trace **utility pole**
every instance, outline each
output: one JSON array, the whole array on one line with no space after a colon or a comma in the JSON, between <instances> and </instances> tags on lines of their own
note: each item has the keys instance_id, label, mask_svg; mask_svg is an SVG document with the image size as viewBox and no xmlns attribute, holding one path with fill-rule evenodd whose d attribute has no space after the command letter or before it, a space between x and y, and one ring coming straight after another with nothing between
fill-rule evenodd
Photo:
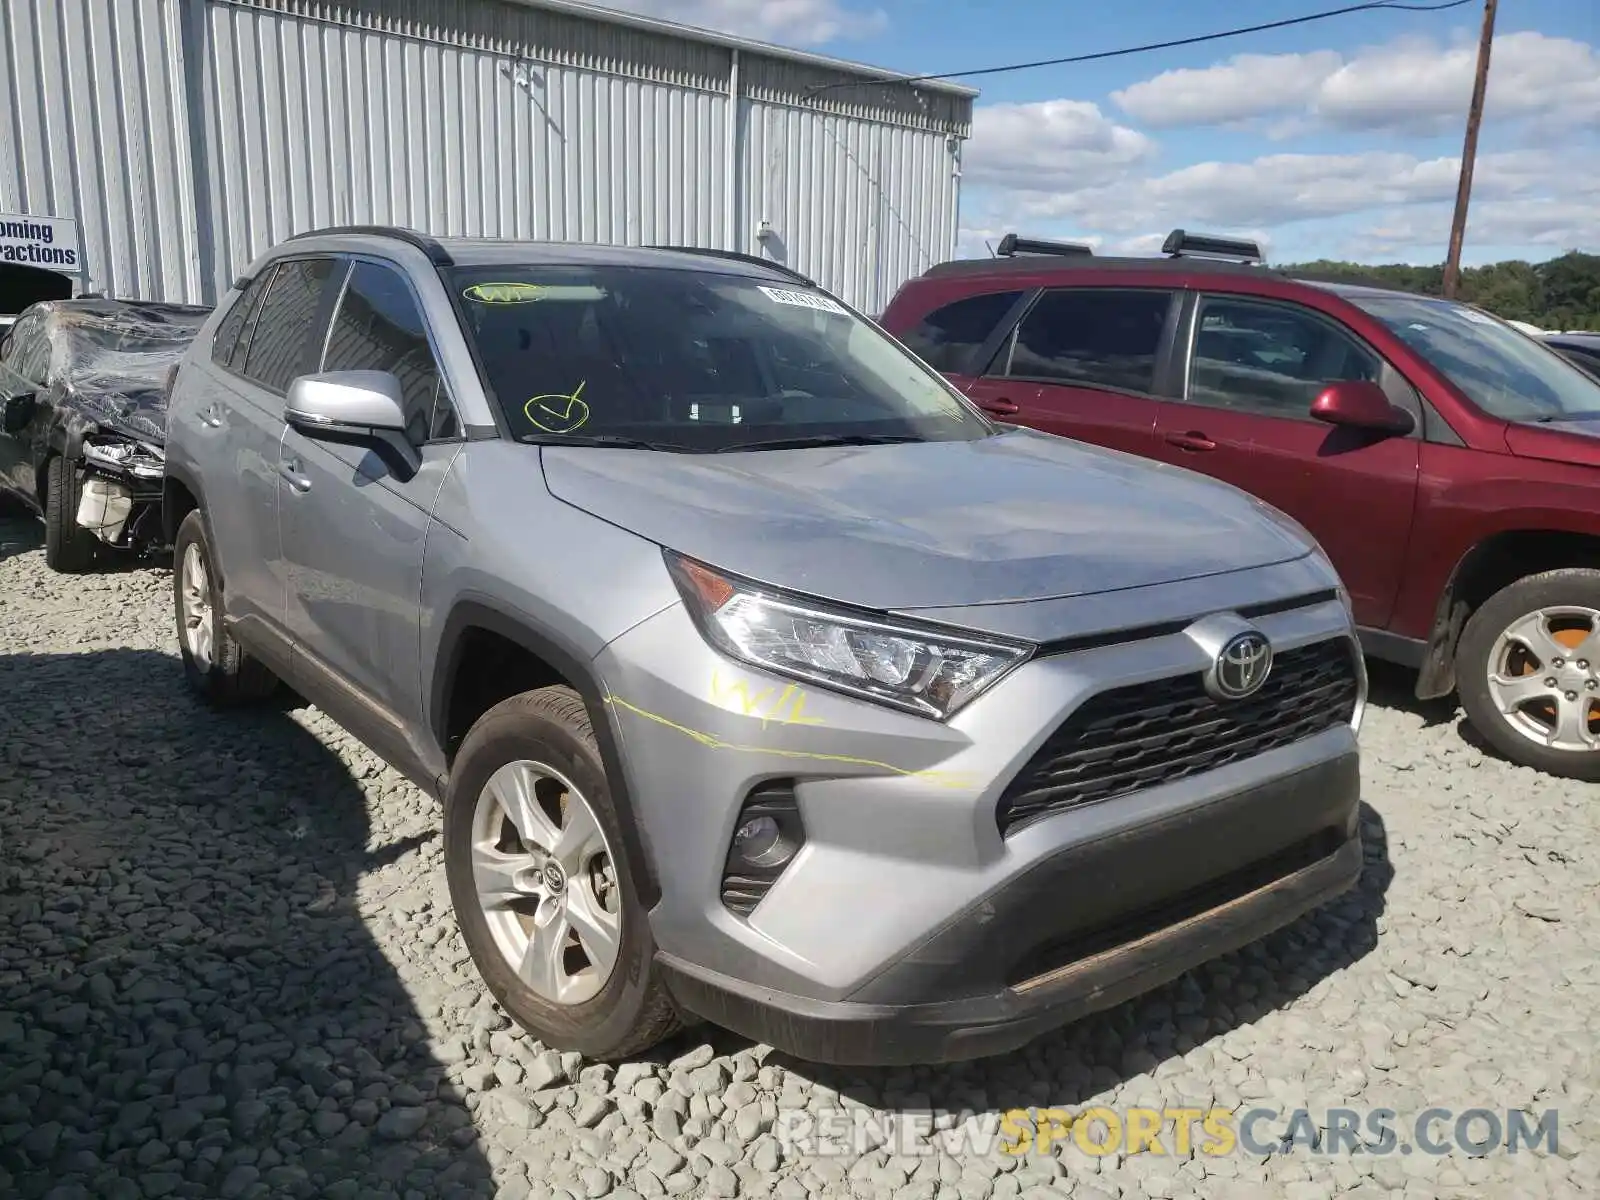
<instances>
[{"instance_id":1,"label":"utility pole","mask_svg":"<svg viewBox=\"0 0 1600 1200\"><path fill-rule=\"evenodd\" d=\"M1443 275L1442 290L1445 298L1454 298L1459 280L1460 260L1466 222L1478 137L1485 97L1497 4L1497 0L1485 0L1485 4L1474 85L1469 108L1458 188L1446 262Z\"/></svg>"}]
</instances>

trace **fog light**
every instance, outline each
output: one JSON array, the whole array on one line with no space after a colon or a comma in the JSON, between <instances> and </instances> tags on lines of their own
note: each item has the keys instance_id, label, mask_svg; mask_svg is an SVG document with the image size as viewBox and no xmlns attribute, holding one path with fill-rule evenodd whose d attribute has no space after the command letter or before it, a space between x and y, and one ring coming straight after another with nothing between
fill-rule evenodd
<instances>
[{"instance_id":1,"label":"fog light","mask_svg":"<svg viewBox=\"0 0 1600 1200\"><path fill-rule=\"evenodd\" d=\"M722 901L732 911L742 916L749 916L793 860L806 840L791 780L767 781L754 789L744 803L728 848L722 884Z\"/></svg>"},{"instance_id":2,"label":"fog light","mask_svg":"<svg viewBox=\"0 0 1600 1200\"><path fill-rule=\"evenodd\" d=\"M736 831L733 846L734 854L744 863L755 866L775 866L793 852L781 841L781 830L776 818L763 815L745 821Z\"/></svg>"}]
</instances>

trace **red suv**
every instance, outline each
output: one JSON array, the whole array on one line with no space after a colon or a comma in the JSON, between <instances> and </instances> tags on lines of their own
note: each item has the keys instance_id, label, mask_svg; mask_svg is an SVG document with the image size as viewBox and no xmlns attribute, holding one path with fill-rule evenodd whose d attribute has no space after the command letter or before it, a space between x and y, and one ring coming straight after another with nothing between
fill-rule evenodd
<instances>
[{"instance_id":1,"label":"red suv","mask_svg":"<svg viewBox=\"0 0 1600 1200\"><path fill-rule=\"evenodd\" d=\"M990 413L1004 420L1203 472L1249 491L1297 519L1320 542L1344 577L1369 655L1417 669L1416 695L1428 699L1457 691L1472 724L1505 756L1556 775L1600 781L1600 383L1542 344L1471 306L1418 295L1293 278L1265 267L1254 244L1178 232L1167 239L1163 258L1104 258L1073 244L1003 239L998 258L945 262L903 285L880 322Z\"/></svg>"}]
</instances>

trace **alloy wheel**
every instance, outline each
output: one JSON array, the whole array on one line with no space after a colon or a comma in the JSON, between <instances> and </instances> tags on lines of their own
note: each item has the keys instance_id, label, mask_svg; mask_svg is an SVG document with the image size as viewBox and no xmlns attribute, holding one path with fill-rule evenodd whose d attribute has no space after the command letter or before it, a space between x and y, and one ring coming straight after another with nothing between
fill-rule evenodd
<instances>
[{"instance_id":1,"label":"alloy wheel","mask_svg":"<svg viewBox=\"0 0 1600 1200\"><path fill-rule=\"evenodd\" d=\"M1600 750L1600 610L1582 606L1543 607L1513 622L1497 637L1490 655L1488 684L1491 699L1510 727L1536 743L1563 751L1590 752Z\"/></svg>"},{"instance_id":2,"label":"alloy wheel","mask_svg":"<svg viewBox=\"0 0 1600 1200\"><path fill-rule=\"evenodd\" d=\"M520 759L503 766L492 775L477 799L472 823L471 856L476 896L496 947L522 983L547 1002L569 1007L595 998L610 977L618 959L621 940L621 898L617 886L613 854L593 808L569 779L548 765Z\"/></svg>"},{"instance_id":3,"label":"alloy wheel","mask_svg":"<svg viewBox=\"0 0 1600 1200\"><path fill-rule=\"evenodd\" d=\"M200 546L194 542L187 546L183 558L180 591L183 625L181 632L189 655L201 671L209 670L212 663L215 628L215 619L209 576Z\"/></svg>"}]
</instances>

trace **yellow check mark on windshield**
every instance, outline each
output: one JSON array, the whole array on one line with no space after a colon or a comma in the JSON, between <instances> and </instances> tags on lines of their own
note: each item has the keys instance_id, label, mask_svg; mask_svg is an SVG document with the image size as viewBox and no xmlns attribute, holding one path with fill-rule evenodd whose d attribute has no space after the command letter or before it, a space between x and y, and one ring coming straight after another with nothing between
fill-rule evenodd
<instances>
[{"instance_id":1,"label":"yellow check mark on windshield","mask_svg":"<svg viewBox=\"0 0 1600 1200\"><path fill-rule=\"evenodd\" d=\"M571 433L584 425L589 416L589 405L580 397L587 381L583 381L571 395L561 394L547 394L536 396L527 401L524 407L524 413L529 422L542 431L557 434Z\"/></svg>"}]
</instances>

